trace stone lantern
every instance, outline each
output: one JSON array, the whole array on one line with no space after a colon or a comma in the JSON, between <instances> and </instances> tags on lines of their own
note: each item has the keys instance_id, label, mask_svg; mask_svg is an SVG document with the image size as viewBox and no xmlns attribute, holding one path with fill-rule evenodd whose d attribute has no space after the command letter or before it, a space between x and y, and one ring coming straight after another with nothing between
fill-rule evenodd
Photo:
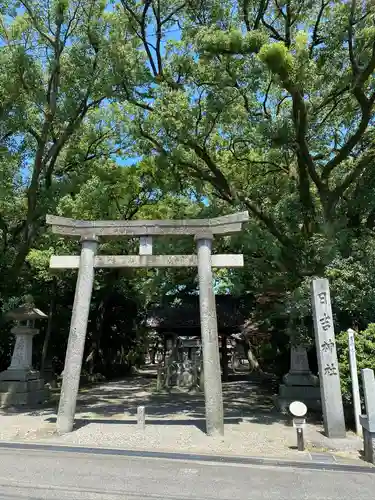
<instances>
[{"instance_id":1,"label":"stone lantern","mask_svg":"<svg viewBox=\"0 0 375 500\"><path fill-rule=\"evenodd\" d=\"M16 337L15 344L10 365L7 370L0 373L0 406L28 405L32 405L44 402L48 397L48 392L45 388L45 384L38 371L34 370L32 366L32 347L33 337L40 332L35 326L35 321L41 319L46 319L47 317L43 312L33 306L31 302L22 307L17 308L6 315L7 319L15 321L16 325L10 330Z\"/></svg>"},{"instance_id":2,"label":"stone lantern","mask_svg":"<svg viewBox=\"0 0 375 500\"><path fill-rule=\"evenodd\" d=\"M304 403L309 410L321 410L321 397L318 377L312 374L309 365L307 351L306 347L302 345L291 345L290 371L283 378L283 383L279 387L279 394L276 398L276 405L282 412L286 411L290 403L297 400Z\"/></svg>"}]
</instances>

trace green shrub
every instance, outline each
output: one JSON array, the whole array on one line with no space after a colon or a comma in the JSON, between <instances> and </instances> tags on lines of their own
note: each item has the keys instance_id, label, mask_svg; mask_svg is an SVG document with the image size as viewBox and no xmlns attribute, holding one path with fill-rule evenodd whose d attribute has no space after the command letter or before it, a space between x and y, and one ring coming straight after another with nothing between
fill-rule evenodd
<instances>
[{"instance_id":1,"label":"green shrub","mask_svg":"<svg viewBox=\"0 0 375 500\"><path fill-rule=\"evenodd\" d=\"M364 368L370 368L375 370L375 323L371 323L365 330L357 333L355 337L356 352L359 378L360 389L362 395L362 382L360 374L360 370ZM349 356L348 335L346 331L339 334L336 338L341 380L341 386L344 402L346 404L352 404L352 391L349 361Z\"/></svg>"}]
</instances>

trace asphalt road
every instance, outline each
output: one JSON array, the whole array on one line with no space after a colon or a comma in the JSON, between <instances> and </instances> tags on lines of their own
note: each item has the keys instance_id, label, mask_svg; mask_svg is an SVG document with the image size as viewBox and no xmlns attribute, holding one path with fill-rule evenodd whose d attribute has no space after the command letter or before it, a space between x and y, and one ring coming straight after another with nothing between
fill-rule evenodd
<instances>
[{"instance_id":1,"label":"asphalt road","mask_svg":"<svg viewBox=\"0 0 375 500\"><path fill-rule=\"evenodd\" d=\"M73 500L77 499L94 500L140 500L144 499L159 500L305 500L373 500L375 495L375 474L361 472L321 471L294 468L231 464L213 464L196 461L169 460L157 458L146 458L74 453L73 452L6 449L0 449L0 500L17 500L21 499L38 500Z\"/></svg>"}]
</instances>

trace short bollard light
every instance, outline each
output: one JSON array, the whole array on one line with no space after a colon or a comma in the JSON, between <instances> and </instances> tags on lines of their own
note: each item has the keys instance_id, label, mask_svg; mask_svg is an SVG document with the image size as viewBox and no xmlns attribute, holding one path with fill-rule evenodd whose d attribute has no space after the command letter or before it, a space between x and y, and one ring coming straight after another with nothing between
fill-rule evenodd
<instances>
[{"instance_id":1,"label":"short bollard light","mask_svg":"<svg viewBox=\"0 0 375 500\"><path fill-rule=\"evenodd\" d=\"M304 441L303 430L305 426L306 421L305 416L307 412L307 408L305 404L299 401L293 401L289 406L289 410L293 417L293 427L296 428L297 436L297 445L298 451L304 451L305 447L304 446Z\"/></svg>"}]
</instances>

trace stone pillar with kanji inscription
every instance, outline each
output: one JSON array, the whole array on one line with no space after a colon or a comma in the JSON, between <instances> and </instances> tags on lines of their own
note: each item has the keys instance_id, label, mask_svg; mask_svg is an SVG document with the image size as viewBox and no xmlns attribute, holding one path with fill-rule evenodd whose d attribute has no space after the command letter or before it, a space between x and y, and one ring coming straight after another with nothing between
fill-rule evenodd
<instances>
[{"instance_id":1,"label":"stone pillar with kanji inscription","mask_svg":"<svg viewBox=\"0 0 375 500\"><path fill-rule=\"evenodd\" d=\"M319 374L324 425L326 436L330 438L344 438L346 434L339 371L335 339L333 320L329 288L329 284L327 279L316 279L312 281L311 290L312 304L316 347L318 359Z\"/></svg>"}]
</instances>

